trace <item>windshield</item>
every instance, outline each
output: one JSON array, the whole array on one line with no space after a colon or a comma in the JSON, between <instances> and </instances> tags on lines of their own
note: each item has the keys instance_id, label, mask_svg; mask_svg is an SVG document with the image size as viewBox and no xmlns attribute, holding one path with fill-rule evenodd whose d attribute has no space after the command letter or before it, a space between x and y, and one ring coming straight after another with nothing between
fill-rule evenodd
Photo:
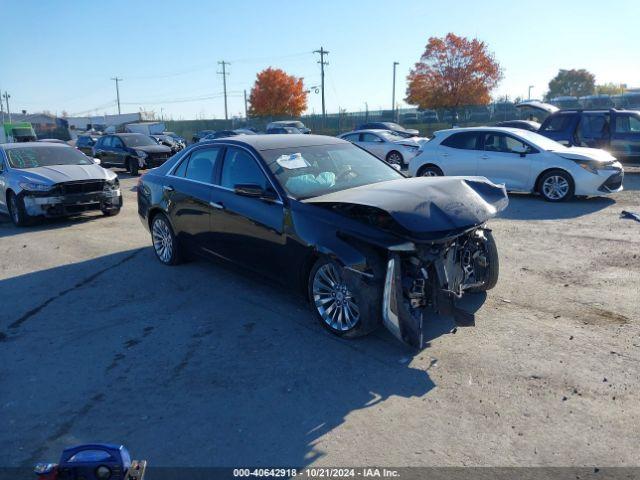
<instances>
[{"instance_id":1,"label":"windshield","mask_svg":"<svg viewBox=\"0 0 640 480\"><path fill-rule=\"evenodd\" d=\"M124 142L127 147L132 147L151 146L157 144L152 139L144 135L140 134L134 134L132 135L128 135L120 137Z\"/></svg>"},{"instance_id":2,"label":"windshield","mask_svg":"<svg viewBox=\"0 0 640 480\"><path fill-rule=\"evenodd\" d=\"M92 165L94 162L78 150L71 147L56 147L44 145L40 146L18 147L6 149L9 164L12 168L23 169L61 165Z\"/></svg>"},{"instance_id":3,"label":"windshield","mask_svg":"<svg viewBox=\"0 0 640 480\"><path fill-rule=\"evenodd\" d=\"M295 147L262 151L261 153L269 167L285 190L288 195L299 200L359 186L402 178L405 177L384 162L365 151L351 144L333 144L316 146Z\"/></svg>"},{"instance_id":4,"label":"windshield","mask_svg":"<svg viewBox=\"0 0 640 480\"><path fill-rule=\"evenodd\" d=\"M567 147L557 142L537 133L518 129L517 135L523 139L528 141L532 143L537 147L543 150L550 151L565 150Z\"/></svg>"}]
</instances>

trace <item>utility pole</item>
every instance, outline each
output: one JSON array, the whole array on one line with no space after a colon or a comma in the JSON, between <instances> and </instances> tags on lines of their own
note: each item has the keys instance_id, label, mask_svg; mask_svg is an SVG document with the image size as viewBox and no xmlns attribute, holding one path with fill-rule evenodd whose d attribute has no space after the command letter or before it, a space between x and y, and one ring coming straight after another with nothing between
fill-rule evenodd
<instances>
[{"instance_id":1,"label":"utility pole","mask_svg":"<svg viewBox=\"0 0 640 480\"><path fill-rule=\"evenodd\" d=\"M2 92L0 89L0 120L3 124L4 122L4 108L2 100Z\"/></svg>"},{"instance_id":2,"label":"utility pole","mask_svg":"<svg viewBox=\"0 0 640 480\"><path fill-rule=\"evenodd\" d=\"M396 108L395 97L396 75L396 66L399 65L399 62L395 61L393 63L393 71L392 102L392 112L394 120L397 121Z\"/></svg>"},{"instance_id":3,"label":"utility pole","mask_svg":"<svg viewBox=\"0 0 640 480\"><path fill-rule=\"evenodd\" d=\"M9 103L9 98L12 96L7 92L5 91L3 95L2 95L5 100L6 104L8 117L9 119L9 123L11 123L11 115ZM1 99L0 101L1 103Z\"/></svg>"},{"instance_id":4,"label":"utility pole","mask_svg":"<svg viewBox=\"0 0 640 480\"><path fill-rule=\"evenodd\" d=\"M121 112L120 98L119 91L119 82L123 80L122 78L114 77L112 77L111 80L115 81L117 97L118 113L120 116Z\"/></svg>"},{"instance_id":5,"label":"utility pole","mask_svg":"<svg viewBox=\"0 0 640 480\"><path fill-rule=\"evenodd\" d=\"M314 51L313 53L319 53L321 58L318 62L321 66L321 89L322 103L322 107L323 127L326 121L325 96L325 80L324 67L329 64L324 60L324 56L330 52L326 51L322 46L319 50Z\"/></svg>"},{"instance_id":6,"label":"utility pole","mask_svg":"<svg viewBox=\"0 0 640 480\"><path fill-rule=\"evenodd\" d=\"M248 120L248 116L247 101L247 93L245 88L244 93L244 103L245 117L245 121Z\"/></svg>"},{"instance_id":7,"label":"utility pole","mask_svg":"<svg viewBox=\"0 0 640 480\"><path fill-rule=\"evenodd\" d=\"M531 92L532 88L534 88L533 84L532 86L531 84L528 88L528 100L532 99L531 98Z\"/></svg>"},{"instance_id":8,"label":"utility pole","mask_svg":"<svg viewBox=\"0 0 640 480\"><path fill-rule=\"evenodd\" d=\"M226 76L230 74L226 72L226 66L231 64L230 63L223 60L224 61L218 61L217 63L222 66L222 72L218 72L218 74L221 74L223 78L223 86L224 98L225 116L225 120L228 120L228 114L227 97L226 80Z\"/></svg>"}]
</instances>

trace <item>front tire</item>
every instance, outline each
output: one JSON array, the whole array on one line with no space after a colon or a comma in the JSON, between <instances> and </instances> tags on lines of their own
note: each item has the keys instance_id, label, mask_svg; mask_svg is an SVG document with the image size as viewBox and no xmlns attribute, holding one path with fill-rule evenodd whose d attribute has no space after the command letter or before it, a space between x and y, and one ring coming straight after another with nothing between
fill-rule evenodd
<instances>
[{"instance_id":1,"label":"front tire","mask_svg":"<svg viewBox=\"0 0 640 480\"><path fill-rule=\"evenodd\" d=\"M153 217L151 224L151 232L153 248L157 258L162 263L170 266L179 264L181 260L179 245L168 218L162 213L159 213Z\"/></svg>"},{"instance_id":2,"label":"front tire","mask_svg":"<svg viewBox=\"0 0 640 480\"><path fill-rule=\"evenodd\" d=\"M309 274L308 285L308 297L315 317L325 329L335 335L350 338L363 336L375 330L381 323L382 286L372 281L368 282L358 273L350 272L346 275L345 269L336 262L326 257L321 257L314 264Z\"/></svg>"},{"instance_id":3,"label":"front tire","mask_svg":"<svg viewBox=\"0 0 640 480\"><path fill-rule=\"evenodd\" d=\"M101 210L103 215L106 216L115 216L119 214L121 210L121 208L116 208L106 209L106 208Z\"/></svg>"},{"instance_id":4,"label":"front tire","mask_svg":"<svg viewBox=\"0 0 640 480\"><path fill-rule=\"evenodd\" d=\"M573 179L570 174L562 170L557 169L545 173L539 180L539 192L546 201L553 202L569 201L574 195L575 188Z\"/></svg>"},{"instance_id":5,"label":"front tire","mask_svg":"<svg viewBox=\"0 0 640 480\"><path fill-rule=\"evenodd\" d=\"M482 245L487 263L486 269L484 272L483 284L477 287L472 288L467 291L471 292L483 292L493 289L497 284L499 276L499 259L497 247L495 240L491 232L485 229L484 234L486 240L482 242Z\"/></svg>"},{"instance_id":6,"label":"front tire","mask_svg":"<svg viewBox=\"0 0 640 480\"><path fill-rule=\"evenodd\" d=\"M399 152L395 151L392 151L387 154L386 160L387 162L388 163L392 165L397 165L401 167L404 165L404 160L402 156Z\"/></svg>"},{"instance_id":7,"label":"front tire","mask_svg":"<svg viewBox=\"0 0 640 480\"><path fill-rule=\"evenodd\" d=\"M10 217L14 225L18 227L23 227L28 225L31 221L31 217L27 214L23 199L12 192L9 192L7 200L7 204L9 212Z\"/></svg>"}]
</instances>

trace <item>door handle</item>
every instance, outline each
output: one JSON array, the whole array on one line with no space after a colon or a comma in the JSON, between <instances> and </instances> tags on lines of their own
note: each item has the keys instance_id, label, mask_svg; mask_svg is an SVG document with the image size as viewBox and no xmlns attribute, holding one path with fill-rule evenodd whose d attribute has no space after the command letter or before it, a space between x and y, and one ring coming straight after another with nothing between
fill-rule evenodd
<instances>
[{"instance_id":1,"label":"door handle","mask_svg":"<svg viewBox=\"0 0 640 480\"><path fill-rule=\"evenodd\" d=\"M222 210L224 209L224 205L221 203L219 203L211 201L209 204L210 206L216 209Z\"/></svg>"},{"instance_id":2,"label":"door handle","mask_svg":"<svg viewBox=\"0 0 640 480\"><path fill-rule=\"evenodd\" d=\"M442 157L447 157L450 155L447 153L442 153L442 155L441 153Z\"/></svg>"},{"instance_id":3,"label":"door handle","mask_svg":"<svg viewBox=\"0 0 640 480\"><path fill-rule=\"evenodd\" d=\"M164 185L163 188L164 191L167 192L173 192L175 190L173 186L169 185Z\"/></svg>"},{"instance_id":4,"label":"door handle","mask_svg":"<svg viewBox=\"0 0 640 480\"><path fill-rule=\"evenodd\" d=\"M479 158L484 159L488 159L489 157L488 155L484 154Z\"/></svg>"}]
</instances>

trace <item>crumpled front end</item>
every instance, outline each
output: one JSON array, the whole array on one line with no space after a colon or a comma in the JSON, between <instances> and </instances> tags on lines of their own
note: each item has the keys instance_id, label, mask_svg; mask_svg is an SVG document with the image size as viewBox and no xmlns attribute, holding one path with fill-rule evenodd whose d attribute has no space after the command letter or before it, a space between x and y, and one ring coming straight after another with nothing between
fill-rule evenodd
<instances>
[{"instance_id":1,"label":"crumpled front end","mask_svg":"<svg viewBox=\"0 0 640 480\"><path fill-rule=\"evenodd\" d=\"M419 349L425 348L423 328L428 321L437 315L451 317L457 326L475 326L474 315L459 307L458 302L467 291L474 290L482 290L487 285L490 263L497 262L497 257L492 258L491 251L485 247L487 239L484 228L481 227L447 242L424 245L404 244L389 250L384 283L382 310L383 325L399 340Z\"/></svg>"}]
</instances>

